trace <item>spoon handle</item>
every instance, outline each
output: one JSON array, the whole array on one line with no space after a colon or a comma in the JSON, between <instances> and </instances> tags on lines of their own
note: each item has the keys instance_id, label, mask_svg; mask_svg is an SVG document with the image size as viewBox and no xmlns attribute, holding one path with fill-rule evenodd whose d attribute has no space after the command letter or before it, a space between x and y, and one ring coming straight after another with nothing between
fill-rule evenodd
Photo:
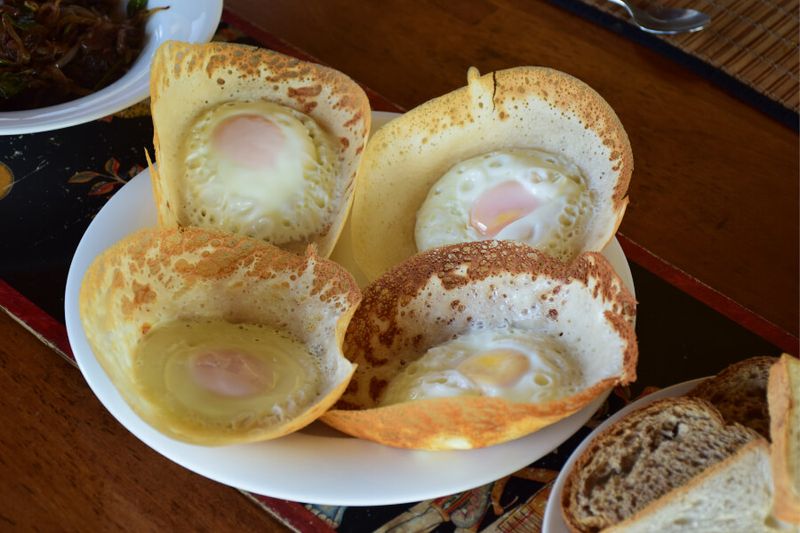
<instances>
[{"instance_id":1,"label":"spoon handle","mask_svg":"<svg viewBox=\"0 0 800 533\"><path fill-rule=\"evenodd\" d=\"M619 6L623 7L628 13L631 17L635 17L634 12L631 6L624 0L606 0L608 1Z\"/></svg>"}]
</instances>

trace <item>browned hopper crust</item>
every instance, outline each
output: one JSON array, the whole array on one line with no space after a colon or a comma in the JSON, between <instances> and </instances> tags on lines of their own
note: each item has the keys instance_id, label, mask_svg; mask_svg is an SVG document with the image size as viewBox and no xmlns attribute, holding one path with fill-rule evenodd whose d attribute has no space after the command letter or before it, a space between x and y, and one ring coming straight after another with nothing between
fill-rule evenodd
<instances>
[{"instance_id":1,"label":"browned hopper crust","mask_svg":"<svg viewBox=\"0 0 800 533\"><path fill-rule=\"evenodd\" d=\"M571 414L614 385L634 381L637 350L633 325L635 302L600 253L586 253L568 266L526 245L508 241L482 241L444 247L421 253L393 269L364 290L364 299L349 326L345 340L345 355L359 367L337 408L322 416L325 422L352 435L399 447L426 449L476 448L499 443L528 434ZM564 327L564 335L571 335L564 308L567 293L580 298L586 284L583 303L593 298L598 303L585 313L600 312L606 333L620 344L620 352L608 362L614 369L573 396L544 403L513 403L497 398L475 397L420 400L383 407L375 407L386 384L403 366L417 359L428 349L476 326L499 327L527 320L540 326ZM509 297L525 294L525 308Z\"/></svg>"},{"instance_id":2,"label":"browned hopper crust","mask_svg":"<svg viewBox=\"0 0 800 533\"><path fill-rule=\"evenodd\" d=\"M79 301L82 324L97 359L126 401L146 422L171 437L198 444L214 445L258 441L281 436L301 428L316 419L338 399L349 381L353 368L343 357L340 350L347 324L360 300L360 292L351 275L338 265L318 257L311 246L303 257L254 239L196 228L145 229L130 235L98 256L87 271L81 286ZM154 326L177 319L195 319L214 318L234 322L261 324L286 331L305 344L321 361L322 385L319 396L303 407L296 417L268 423L263 420L249 420L212 431L191 421L164 416L160 405L143 396L133 377L133 352L140 339Z\"/></svg>"},{"instance_id":3,"label":"browned hopper crust","mask_svg":"<svg viewBox=\"0 0 800 533\"><path fill-rule=\"evenodd\" d=\"M360 159L369 131L371 120L369 102L363 90L350 78L334 69L303 61L269 50L232 43L212 43L196 44L168 41L157 50L152 64L150 87L155 149L158 168L150 168L159 224L166 227L187 226L178 183L182 178L183 160L183 143L195 117L223 102L247 99L261 99L293 108L313 118L333 139L338 160L333 215L324 228L304 241L281 244L282 248L301 253L309 243L315 243L321 256L328 257L333 249L350 208Z\"/></svg>"},{"instance_id":4,"label":"browned hopper crust","mask_svg":"<svg viewBox=\"0 0 800 533\"><path fill-rule=\"evenodd\" d=\"M354 236L354 257L370 281L416 252L415 237L415 216L434 183L456 163L491 151L515 148L534 148L565 155L575 162L586 175L589 188L596 200L593 217L580 251L600 251L613 236L621 221L628 203L627 192L633 169L633 156L627 135L615 112L599 94L577 78L549 68L525 66L502 70L481 76L474 67L468 73L468 85L424 103L379 129L370 140L364 154L351 222Z\"/></svg>"}]
</instances>

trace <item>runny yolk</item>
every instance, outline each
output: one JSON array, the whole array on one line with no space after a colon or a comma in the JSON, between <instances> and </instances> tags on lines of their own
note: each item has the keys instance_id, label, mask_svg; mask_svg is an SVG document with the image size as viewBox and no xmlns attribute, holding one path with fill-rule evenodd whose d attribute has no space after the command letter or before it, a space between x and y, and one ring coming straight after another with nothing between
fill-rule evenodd
<instances>
[{"instance_id":1,"label":"runny yolk","mask_svg":"<svg viewBox=\"0 0 800 533\"><path fill-rule=\"evenodd\" d=\"M474 203L470 211L470 223L474 229L484 236L491 238L498 234L503 228L533 211L540 205L537 198L533 195L520 183L512 179L501 183L481 194Z\"/></svg>"},{"instance_id":2,"label":"runny yolk","mask_svg":"<svg viewBox=\"0 0 800 533\"><path fill-rule=\"evenodd\" d=\"M255 394L274 387L275 375L266 363L258 358L245 352L224 348L213 350L204 351L192 357L189 362L190 373L194 381L202 387L212 392L223 396L234 397L241 397Z\"/></svg>"},{"instance_id":3,"label":"runny yolk","mask_svg":"<svg viewBox=\"0 0 800 533\"><path fill-rule=\"evenodd\" d=\"M229 160L243 167L255 170L271 168L285 145L285 137L280 128L273 122L263 117L252 114L241 114L227 118L216 127L212 135L213 149Z\"/></svg>"},{"instance_id":4,"label":"runny yolk","mask_svg":"<svg viewBox=\"0 0 800 533\"><path fill-rule=\"evenodd\" d=\"M458 366L459 371L477 384L504 387L514 386L530 367L530 361L522 352L511 349L501 348L483 352L472 356L461 362Z\"/></svg>"}]
</instances>

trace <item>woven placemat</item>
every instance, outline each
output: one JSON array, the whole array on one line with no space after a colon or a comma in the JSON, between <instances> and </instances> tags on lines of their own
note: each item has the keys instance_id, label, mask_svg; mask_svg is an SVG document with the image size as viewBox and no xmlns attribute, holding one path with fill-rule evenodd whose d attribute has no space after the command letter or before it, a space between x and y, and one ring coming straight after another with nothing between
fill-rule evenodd
<instances>
[{"instance_id":1,"label":"woven placemat","mask_svg":"<svg viewBox=\"0 0 800 533\"><path fill-rule=\"evenodd\" d=\"M711 16L712 22L708 27L696 33L657 37L662 40L724 72L772 100L797 113L800 109L800 0L658 0L658 4L667 7L698 9ZM584 3L626 21L630 18L623 9L605 0L580 0ZM637 0L636 5L642 7L656 3L646 0Z\"/></svg>"}]
</instances>

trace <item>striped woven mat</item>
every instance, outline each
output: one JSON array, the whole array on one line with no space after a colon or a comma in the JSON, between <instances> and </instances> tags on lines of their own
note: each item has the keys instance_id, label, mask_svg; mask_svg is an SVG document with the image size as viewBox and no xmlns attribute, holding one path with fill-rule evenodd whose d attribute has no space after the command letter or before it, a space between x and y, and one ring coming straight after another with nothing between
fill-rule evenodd
<instances>
[{"instance_id":1,"label":"striped woven mat","mask_svg":"<svg viewBox=\"0 0 800 533\"><path fill-rule=\"evenodd\" d=\"M657 37L721 70L774 101L795 112L800 111L800 0L657 0L661 6L699 9L712 17L711 25L696 33ZM627 12L605 0L580 0L586 4L624 20L628 20ZM650 0L637 0L636 5L646 8Z\"/></svg>"}]
</instances>

